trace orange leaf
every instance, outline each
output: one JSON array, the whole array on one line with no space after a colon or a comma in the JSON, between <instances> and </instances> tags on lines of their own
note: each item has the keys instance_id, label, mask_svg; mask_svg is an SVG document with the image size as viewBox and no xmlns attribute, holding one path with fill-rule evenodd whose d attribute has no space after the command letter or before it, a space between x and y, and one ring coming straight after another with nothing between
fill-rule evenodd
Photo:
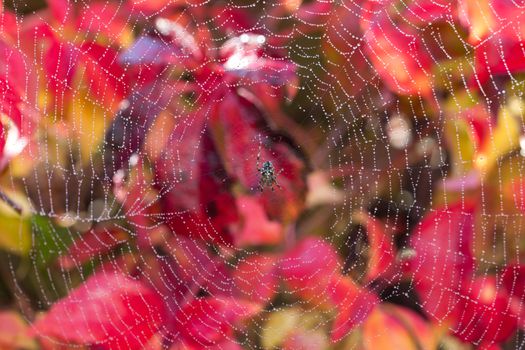
<instances>
[{"instance_id":1,"label":"orange leaf","mask_svg":"<svg viewBox=\"0 0 525 350\"><path fill-rule=\"evenodd\" d=\"M399 306L387 305L382 305L379 307L375 308L366 321L363 326L363 341L365 350L380 349L396 349L413 350L422 349L429 350L437 348L437 342L428 324L419 316L415 313Z\"/></svg>"}]
</instances>

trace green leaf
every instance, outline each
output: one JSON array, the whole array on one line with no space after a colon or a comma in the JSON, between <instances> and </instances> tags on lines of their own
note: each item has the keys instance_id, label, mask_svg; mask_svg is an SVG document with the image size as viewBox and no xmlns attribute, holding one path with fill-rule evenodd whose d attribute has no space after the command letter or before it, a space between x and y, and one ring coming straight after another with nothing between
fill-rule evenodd
<instances>
[{"instance_id":1,"label":"green leaf","mask_svg":"<svg viewBox=\"0 0 525 350\"><path fill-rule=\"evenodd\" d=\"M66 251L73 240L73 235L69 229L55 225L48 217L36 215L32 217L31 223L32 229L35 235L35 243L34 252L36 261L39 266L45 266L54 261L58 256Z\"/></svg>"}]
</instances>

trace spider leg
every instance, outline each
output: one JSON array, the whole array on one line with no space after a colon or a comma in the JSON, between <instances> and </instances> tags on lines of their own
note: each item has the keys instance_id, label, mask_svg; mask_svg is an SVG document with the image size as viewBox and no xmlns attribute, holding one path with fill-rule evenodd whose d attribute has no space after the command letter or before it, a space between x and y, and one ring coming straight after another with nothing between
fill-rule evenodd
<instances>
[{"instance_id":1,"label":"spider leg","mask_svg":"<svg viewBox=\"0 0 525 350\"><path fill-rule=\"evenodd\" d=\"M259 149L258 149L256 166L258 171L260 172L260 167L259 169L260 161L261 151L262 145L262 141L259 135Z\"/></svg>"}]
</instances>

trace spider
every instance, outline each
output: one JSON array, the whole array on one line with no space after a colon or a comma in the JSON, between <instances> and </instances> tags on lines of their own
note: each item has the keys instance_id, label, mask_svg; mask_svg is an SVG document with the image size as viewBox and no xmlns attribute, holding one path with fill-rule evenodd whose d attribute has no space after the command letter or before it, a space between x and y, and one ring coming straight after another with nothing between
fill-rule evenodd
<instances>
[{"instance_id":1,"label":"spider","mask_svg":"<svg viewBox=\"0 0 525 350\"><path fill-rule=\"evenodd\" d=\"M270 187L274 192L274 185L281 189L282 187L278 184L277 180L277 176L282 172L282 168L277 174L271 161L265 161L259 169L260 155L257 155L257 170L260 175L259 184L259 188L262 193L265 187Z\"/></svg>"}]
</instances>

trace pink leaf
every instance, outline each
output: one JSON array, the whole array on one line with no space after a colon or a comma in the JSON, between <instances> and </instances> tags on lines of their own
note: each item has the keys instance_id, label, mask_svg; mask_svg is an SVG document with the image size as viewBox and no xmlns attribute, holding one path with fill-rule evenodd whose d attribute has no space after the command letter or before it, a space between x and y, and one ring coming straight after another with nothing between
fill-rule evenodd
<instances>
[{"instance_id":1,"label":"pink leaf","mask_svg":"<svg viewBox=\"0 0 525 350\"><path fill-rule=\"evenodd\" d=\"M13 311L0 311L0 348L7 350L24 349L31 349L35 348L34 340L30 334L29 327L20 314Z\"/></svg>"},{"instance_id":2,"label":"pink leaf","mask_svg":"<svg viewBox=\"0 0 525 350\"><path fill-rule=\"evenodd\" d=\"M269 220L263 206L254 197L246 196L237 198L237 206L242 219L242 228L238 231L240 231L235 237L235 242L238 247L253 245L269 245L279 243L283 237L283 230L281 225L279 222Z\"/></svg>"},{"instance_id":3,"label":"pink leaf","mask_svg":"<svg viewBox=\"0 0 525 350\"><path fill-rule=\"evenodd\" d=\"M198 290L202 289L213 295L230 296L232 291L230 271L225 266L224 261L211 254L208 250L208 245L203 242L180 235L176 235L171 239L165 242L166 249L169 253L172 259L164 259L159 264L161 270L165 271L162 275L158 275L155 269L152 269L152 278L157 289L164 292L166 294L170 294L170 303L173 313L180 308L180 304L192 299Z\"/></svg>"},{"instance_id":4,"label":"pink leaf","mask_svg":"<svg viewBox=\"0 0 525 350\"><path fill-rule=\"evenodd\" d=\"M260 255L255 255L241 261L235 269L233 277L236 294L241 298L258 302L266 305L278 291L278 285L276 260L274 256Z\"/></svg>"},{"instance_id":5,"label":"pink leaf","mask_svg":"<svg viewBox=\"0 0 525 350\"><path fill-rule=\"evenodd\" d=\"M329 286L334 276L339 276L341 268L341 264L340 259L336 252L331 245L319 238L309 237L300 242L297 246L285 254L282 258L280 264L280 272L290 291L307 300L313 300L323 303L330 302L329 297L326 293Z\"/></svg>"},{"instance_id":6,"label":"pink leaf","mask_svg":"<svg viewBox=\"0 0 525 350\"><path fill-rule=\"evenodd\" d=\"M353 329L364 321L379 302L379 300L376 295L363 288L361 288L354 283L351 278L343 276L334 276L330 282L329 291L333 303L337 310L337 314L332 327L331 334L331 338L333 342L339 341Z\"/></svg>"},{"instance_id":7,"label":"pink leaf","mask_svg":"<svg viewBox=\"0 0 525 350\"><path fill-rule=\"evenodd\" d=\"M324 349L328 348L328 343L327 336L322 333L323 332L309 330L297 329L290 334L286 339L282 347L283 350L315 350Z\"/></svg>"},{"instance_id":8,"label":"pink leaf","mask_svg":"<svg viewBox=\"0 0 525 350\"><path fill-rule=\"evenodd\" d=\"M164 317L164 305L158 295L140 282L118 273L100 273L92 276L85 282L71 292L68 296L54 304L46 315L35 323L35 332L42 337L49 337L63 342L86 345L95 344L106 349L127 349L138 348L146 343L159 328Z\"/></svg>"},{"instance_id":9,"label":"pink leaf","mask_svg":"<svg viewBox=\"0 0 525 350\"><path fill-rule=\"evenodd\" d=\"M226 340L232 340L233 330L243 321L257 314L260 310L260 306L254 303L230 298L221 298L210 297L195 299L181 309L177 314L174 326L175 329L187 343L198 345L204 347L218 344Z\"/></svg>"}]
</instances>

